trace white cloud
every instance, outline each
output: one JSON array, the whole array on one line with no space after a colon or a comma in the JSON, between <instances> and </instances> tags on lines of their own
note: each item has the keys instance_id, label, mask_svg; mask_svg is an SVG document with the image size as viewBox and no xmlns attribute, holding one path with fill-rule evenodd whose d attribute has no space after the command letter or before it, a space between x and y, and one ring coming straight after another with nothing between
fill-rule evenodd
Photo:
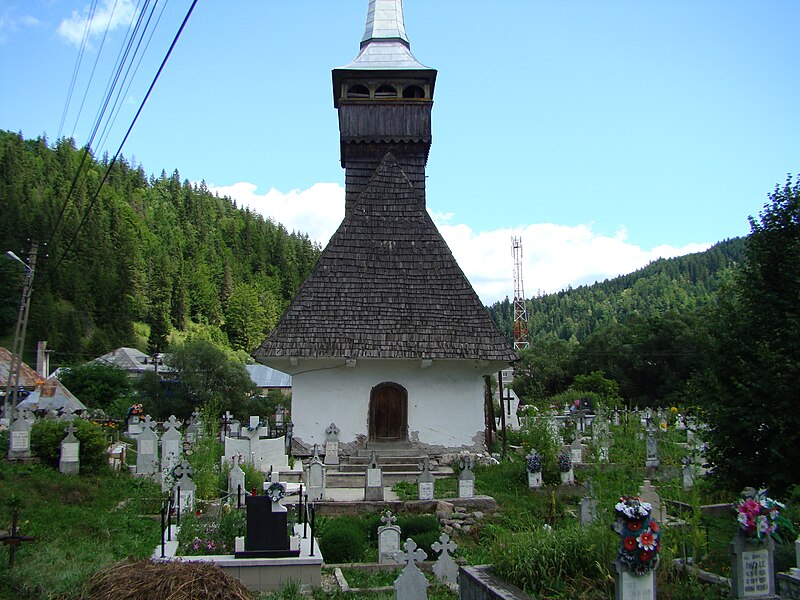
<instances>
[{"instance_id":1,"label":"white cloud","mask_svg":"<svg viewBox=\"0 0 800 600\"><path fill-rule=\"evenodd\" d=\"M284 193L273 188L264 194L257 194L257 185L247 182L241 182L228 186L209 186L209 190L222 196L228 196L235 200L240 207L247 207L282 224L287 230L305 233L313 240L325 246L344 216L344 189L336 183L318 183L306 190L294 190Z\"/></svg>"},{"instance_id":2,"label":"white cloud","mask_svg":"<svg viewBox=\"0 0 800 600\"><path fill-rule=\"evenodd\" d=\"M454 213L432 213L432 217L462 269L485 304L491 304L513 294L513 259L511 245L512 236L521 238L523 247L523 279L525 294L529 298L541 293L551 293L632 272L659 258L668 258L705 250L713 244L707 243L694 243L679 247L663 245L647 250L628 242L626 227L620 226L612 237L592 232L592 223L569 226L546 223L525 225L489 231L475 231L469 225L458 223ZM285 193L272 189L265 194L256 193L257 185L242 182L227 186L208 186L212 192L231 197L242 207L246 206L284 225L287 230L303 232L324 247L344 216L344 189L336 183L319 183L306 190L295 190Z\"/></svg>"},{"instance_id":3,"label":"white cloud","mask_svg":"<svg viewBox=\"0 0 800 600\"><path fill-rule=\"evenodd\" d=\"M126 27L131 23L136 11L133 0L104 0L101 6L96 9L89 24L89 38L101 36L107 30L112 31L120 27ZM62 21L57 30L59 35L78 47L83 40L89 16L89 7L85 6L81 13L73 11L71 17Z\"/></svg>"}]
</instances>

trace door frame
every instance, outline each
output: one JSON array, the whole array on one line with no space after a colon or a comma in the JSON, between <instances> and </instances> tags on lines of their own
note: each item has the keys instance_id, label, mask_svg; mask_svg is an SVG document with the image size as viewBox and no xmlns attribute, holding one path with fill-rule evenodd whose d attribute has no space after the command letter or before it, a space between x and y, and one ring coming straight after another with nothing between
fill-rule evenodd
<instances>
[{"instance_id":1,"label":"door frame","mask_svg":"<svg viewBox=\"0 0 800 600\"><path fill-rule=\"evenodd\" d=\"M378 441L407 441L408 437L408 393L406 388L399 384L392 382L383 382L371 388L368 415L368 440L373 442ZM388 388L396 390L400 393L401 400L398 436L389 438L378 438L376 428L376 416L379 409L379 403L381 399L380 392Z\"/></svg>"}]
</instances>

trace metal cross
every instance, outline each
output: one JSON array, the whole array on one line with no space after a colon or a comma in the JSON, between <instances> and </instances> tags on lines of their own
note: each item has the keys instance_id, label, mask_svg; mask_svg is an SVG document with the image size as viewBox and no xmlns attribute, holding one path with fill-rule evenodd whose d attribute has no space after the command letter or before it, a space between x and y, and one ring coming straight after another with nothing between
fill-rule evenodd
<instances>
[{"instance_id":1,"label":"metal cross","mask_svg":"<svg viewBox=\"0 0 800 600\"><path fill-rule=\"evenodd\" d=\"M9 571L13 567L16 548L18 546L23 542L28 541L36 541L35 537L19 535L18 520L19 513L17 509L12 509L12 523L10 532L4 532L0 533L0 541L5 545L9 546Z\"/></svg>"}]
</instances>

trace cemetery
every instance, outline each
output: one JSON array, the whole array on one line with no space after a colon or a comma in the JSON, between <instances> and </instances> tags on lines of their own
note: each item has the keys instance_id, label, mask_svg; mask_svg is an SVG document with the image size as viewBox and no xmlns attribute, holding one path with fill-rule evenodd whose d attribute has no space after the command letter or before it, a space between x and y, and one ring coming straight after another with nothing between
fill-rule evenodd
<instances>
[{"instance_id":1,"label":"cemetery","mask_svg":"<svg viewBox=\"0 0 800 600\"><path fill-rule=\"evenodd\" d=\"M325 471L343 466L325 463L317 450L309 457L264 452L255 441L291 448L284 436L258 438L250 432L274 428L274 416L256 419L236 433L230 414L215 422L196 411L185 423L173 418L157 424L144 414L134 432L105 429L84 419L27 421L0 434L3 452L0 498L5 508L0 525L2 575L35 598L52 588L70 598L70 577L34 575L45 548L65 534L70 541L85 530L105 527L115 533L95 550L85 549L84 581L127 556L149 557L153 564L212 564L256 595L279 598L291 592L315 597L434 598L745 598L796 598L800 584L796 530L800 501L796 496L773 500L765 490L728 491L716 488L706 471L702 426L671 411L600 411L572 424L568 414L521 413L519 429L506 431L507 451L480 455L465 453L452 459L446 474L431 475L438 467L429 457L417 464L414 476L379 484L369 469L383 470L375 453L365 463L360 488L331 486ZM110 441L128 444L127 465L117 473L103 451ZM62 500L56 519L45 497L24 491L28 481L34 489L55 491ZM251 444L251 456L225 450L230 441ZM30 457L10 459L15 445L30 450ZM93 517L114 525L92 525ZM663 417L665 423L654 428L649 424ZM25 577L39 582L26 588ZM108 549L120 544L126 553ZM193 428L191 442L183 434Z\"/></svg>"}]
</instances>

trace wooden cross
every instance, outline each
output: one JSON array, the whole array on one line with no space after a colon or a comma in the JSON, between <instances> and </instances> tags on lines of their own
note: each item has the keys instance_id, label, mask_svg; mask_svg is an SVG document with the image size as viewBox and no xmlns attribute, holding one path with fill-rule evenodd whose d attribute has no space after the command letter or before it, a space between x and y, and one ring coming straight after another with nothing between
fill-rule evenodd
<instances>
[{"instance_id":1,"label":"wooden cross","mask_svg":"<svg viewBox=\"0 0 800 600\"><path fill-rule=\"evenodd\" d=\"M9 571L13 566L16 549L22 542L29 541L36 541L35 537L19 535L18 518L19 514L17 509L12 509L12 523L10 532L0 532L0 541L5 545L9 546Z\"/></svg>"},{"instance_id":2,"label":"wooden cross","mask_svg":"<svg viewBox=\"0 0 800 600\"><path fill-rule=\"evenodd\" d=\"M417 547L417 544L409 537L403 546L407 552L396 552L394 555L394 560L400 564L405 563L408 568L416 568L415 563L423 561L427 558L427 553L423 550Z\"/></svg>"},{"instance_id":3,"label":"wooden cross","mask_svg":"<svg viewBox=\"0 0 800 600\"><path fill-rule=\"evenodd\" d=\"M392 515L391 511L387 510L383 515L380 520L387 526L392 526L398 519L393 515Z\"/></svg>"}]
</instances>

